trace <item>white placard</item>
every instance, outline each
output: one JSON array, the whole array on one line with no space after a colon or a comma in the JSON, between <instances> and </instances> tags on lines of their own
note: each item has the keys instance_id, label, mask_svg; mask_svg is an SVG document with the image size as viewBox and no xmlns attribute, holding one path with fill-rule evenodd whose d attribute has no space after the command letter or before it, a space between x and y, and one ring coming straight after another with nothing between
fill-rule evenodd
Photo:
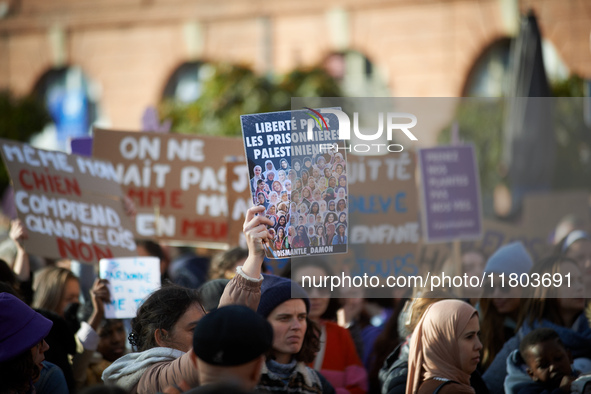
<instances>
[{"instance_id":1,"label":"white placard","mask_svg":"<svg viewBox=\"0 0 591 394\"><path fill-rule=\"evenodd\" d=\"M160 267L160 260L155 257L130 257L126 258L106 259L100 259L100 278L109 280L109 288L111 295L111 303L105 305L105 318L112 319L132 318L136 316L136 312L143 300L150 294L161 286Z\"/></svg>"}]
</instances>

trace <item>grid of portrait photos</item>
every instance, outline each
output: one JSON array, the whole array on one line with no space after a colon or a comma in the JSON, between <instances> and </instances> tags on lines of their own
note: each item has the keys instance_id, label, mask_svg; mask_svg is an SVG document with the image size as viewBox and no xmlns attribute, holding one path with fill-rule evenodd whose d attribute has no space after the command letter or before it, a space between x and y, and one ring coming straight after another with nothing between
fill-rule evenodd
<instances>
[{"instance_id":1,"label":"grid of portrait photos","mask_svg":"<svg viewBox=\"0 0 591 394\"><path fill-rule=\"evenodd\" d=\"M346 161L342 152L327 151L302 158L293 158L291 164L286 158L282 158L277 165L271 160L266 160L263 166L258 165L254 167L254 176L250 179L254 205L261 205L265 207L267 217L275 224L269 228L274 240L270 246L273 251L302 248L315 248L312 252L330 252L334 248L316 248L322 247L347 244L348 224L347 174Z\"/></svg>"}]
</instances>

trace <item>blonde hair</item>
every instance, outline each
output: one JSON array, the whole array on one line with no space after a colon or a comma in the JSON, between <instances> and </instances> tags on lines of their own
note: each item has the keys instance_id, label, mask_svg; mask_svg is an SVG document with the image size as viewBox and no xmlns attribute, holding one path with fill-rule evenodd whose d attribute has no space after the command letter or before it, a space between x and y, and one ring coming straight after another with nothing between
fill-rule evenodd
<instances>
[{"instance_id":1,"label":"blonde hair","mask_svg":"<svg viewBox=\"0 0 591 394\"><path fill-rule=\"evenodd\" d=\"M58 311L58 308L62 299L65 286L67 281L71 279L79 280L70 270L63 268L54 266L50 266L39 271L34 275L33 288L34 294L32 303L32 307L36 308L49 310L61 315L62 311Z\"/></svg>"},{"instance_id":2,"label":"blonde hair","mask_svg":"<svg viewBox=\"0 0 591 394\"><path fill-rule=\"evenodd\" d=\"M421 318L429 306L439 301L449 299L453 299L454 295L444 289L435 289L433 290L424 292L421 296L414 299L410 307L410 313L406 322L405 323L406 330L410 333L412 333L418 324Z\"/></svg>"},{"instance_id":3,"label":"blonde hair","mask_svg":"<svg viewBox=\"0 0 591 394\"><path fill-rule=\"evenodd\" d=\"M481 332L481 341L483 345L482 354L482 367L486 370L490 365L500 351L503 345L509 338L503 327L504 327L505 315L499 313L494 306L491 298L481 298L479 302L481 313L481 323L484 328Z\"/></svg>"}]
</instances>

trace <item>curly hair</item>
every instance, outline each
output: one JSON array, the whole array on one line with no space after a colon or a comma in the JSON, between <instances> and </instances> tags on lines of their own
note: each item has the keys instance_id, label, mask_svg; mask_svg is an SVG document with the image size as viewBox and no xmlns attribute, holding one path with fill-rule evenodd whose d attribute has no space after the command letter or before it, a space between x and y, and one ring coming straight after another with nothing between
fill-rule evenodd
<instances>
[{"instance_id":1,"label":"curly hair","mask_svg":"<svg viewBox=\"0 0 591 394\"><path fill-rule=\"evenodd\" d=\"M306 318L307 323L307 327L302 347L298 353L295 356L296 361L301 361L305 363L309 363L313 362L316 356L320 349L320 339L321 331L318 325L314 322L308 318Z\"/></svg>"},{"instance_id":2,"label":"curly hair","mask_svg":"<svg viewBox=\"0 0 591 394\"><path fill-rule=\"evenodd\" d=\"M19 394L26 393L30 390L32 383L39 378L40 374L39 368L34 362L32 354L30 350L26 350L26 351L15 357L0 363L0 382L2 382L2 392L5 390L10 393L15 392Z\"/></svg>"},{"instance_id":3,"label":"curly hair","mask_svg":"<svg viewBox=\"0 0 591 394\"><path fill-rule=\"evenodd\" d=\"M183 287L176 285L170 284L162 287L150 295L143 303L138 310L136 317L132 319L131 324L132 330L128 338L131 345L138 351L144 351L159 346L156 342L155 337L155 333L157 329L170 331L176 323L184 314L190 306L197 304L203 309L199 294L196 290Z\"/></svg>"}]
</instances>

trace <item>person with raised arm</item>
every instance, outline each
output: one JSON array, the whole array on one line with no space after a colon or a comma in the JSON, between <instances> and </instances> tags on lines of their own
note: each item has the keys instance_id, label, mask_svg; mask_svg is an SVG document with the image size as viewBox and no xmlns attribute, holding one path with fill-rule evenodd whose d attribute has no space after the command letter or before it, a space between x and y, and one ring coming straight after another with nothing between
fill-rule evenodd
<instances>
[{"instance_id":1,"label":"person with raised arm","mask_svg":"<svg viewBox=\"0 0 591 394\"><path fill-rule=\"evenodd\" d=\"M155 393L163 390L169 386L178 384L184 381L189 387L199 386L198 374L191 360L193 356L193 330L199 321L205 314L198 295L194 290L174 286L162 288L154 292L144 301L132 323L132 331L130 335L130 341L137 352L128 354L115 361L103 372L103 380L108 384L116 384L131 393ZM248 246L249 254L243 266L237 268L237 273L225 288L221 298L219 307L226 305L243 305L257 311L261 295L261 285L263 280L261 269L265 253L265 244L273 241L266 227L273 223L263 215L264 207L259 206L251 208L247 211L243 229ZM175 297L183 300L182 304L175 302ZM164 314L172 316L163 316L158 311L168 311ZM173 312L171 305L177 306Z\"/></svg>"}]
</instances>

